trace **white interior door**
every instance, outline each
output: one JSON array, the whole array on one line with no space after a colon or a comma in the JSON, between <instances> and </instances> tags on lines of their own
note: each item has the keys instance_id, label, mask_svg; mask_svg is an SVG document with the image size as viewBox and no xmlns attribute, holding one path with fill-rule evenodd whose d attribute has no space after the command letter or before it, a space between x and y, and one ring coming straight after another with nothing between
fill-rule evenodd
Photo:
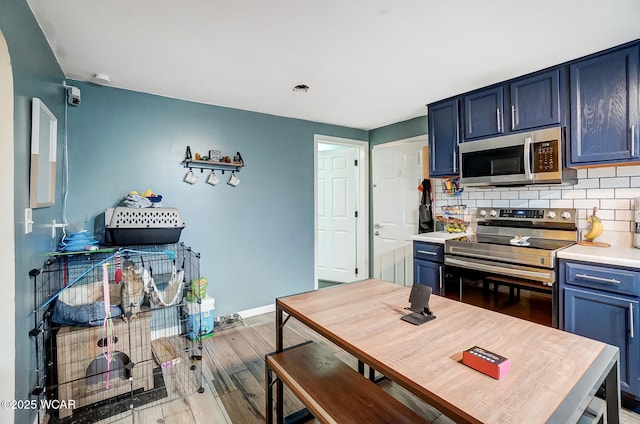
<instances>
[{"instance_id":1,"label":"white interior door","mask_svg":"<svg viewBox=\"0 0 640 424\"><path fill-rule=\"evenodd\" d=\"M373 217L373 277L407 286L413 284L413 261L411 236L418 233L418 209L420 198L418 187L422 181L422 148L426 143L426 138L419 138L412 142L400 142L374 146L372 152L372 171L373 187L372 191Z\"/></svg>"},{"instance_id":2,"label":"white interior door","mask_svg":"<svg viewBox=\"0 0 640 424\"><path fill-rule=\"evenodd\" d=\"M317 265L318 279L336 282L348 282L356 280L357 234L356 202L357 198L357 175L355 163L357 156L357 148L349 146L334 146L332 150L319 151L317 159L317 191L318 199L317 208L318 250Z\"/></svg>"}]
</instances>

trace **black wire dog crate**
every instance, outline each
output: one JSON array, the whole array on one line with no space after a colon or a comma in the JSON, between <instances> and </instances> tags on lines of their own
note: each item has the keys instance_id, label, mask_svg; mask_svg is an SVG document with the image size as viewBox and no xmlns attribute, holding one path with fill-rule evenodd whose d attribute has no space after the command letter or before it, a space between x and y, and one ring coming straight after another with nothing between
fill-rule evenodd
<instances>
[{"instance_id":1,"label":"black wire dog crate","mask_svg":"<svg viewBox=\"0 0 640 424\"><path fill-rule=\"evenodd\" d=\"M31 394L40 401L46 399L56 408L38 413L48 415L53 422L94 422L117 414L204 391L202 384L202 339L206 332L201 331L202 311L200 306L206 294L196 289L201 279L199 272L200 255L181 243L162 245L145 245L66 254L55 254L48 259L40 270L32 270L30 274L34 281L34 326L30 333L35 342L36 363Z\"/></svg>"}]
</instances>

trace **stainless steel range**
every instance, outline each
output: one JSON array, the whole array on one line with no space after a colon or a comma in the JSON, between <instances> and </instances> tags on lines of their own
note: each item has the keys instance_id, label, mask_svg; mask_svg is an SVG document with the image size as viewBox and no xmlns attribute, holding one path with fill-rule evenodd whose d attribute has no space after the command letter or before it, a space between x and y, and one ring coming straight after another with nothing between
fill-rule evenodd
<instances>
[{"instance_id":1,"label":"stainless steel range","mask_svg":"<svg viewBox=\"0 0 640 424\"><path fill-rule=\"evenodd\" d=\"M445 295L463 301L557 327L558 297L556 286L556 255L558 251L575 243L577 238L576 213L574 209L538 209L522 208L518 209L478 208L477 213L477 229L476 234L445 241L445 271L449 277L445 286ZM543 305L548 302L550 311L536 311L537 305ZM486 296L493 293L493 297Z\"/></svg>"}]
</instances>

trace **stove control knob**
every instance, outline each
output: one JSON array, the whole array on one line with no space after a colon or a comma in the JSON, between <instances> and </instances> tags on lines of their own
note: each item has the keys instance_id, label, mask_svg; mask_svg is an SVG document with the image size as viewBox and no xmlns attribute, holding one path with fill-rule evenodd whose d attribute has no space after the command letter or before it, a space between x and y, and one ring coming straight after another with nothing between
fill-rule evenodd
<instances>
[{"instance_id":1,"label":"stove control knob","mask_svg":"<svg viewBox=\"0 0 640 424\"><path fill-rule=\"evenodd\" d=\"M495 210L491 210L490 212L490 216L492 217L496 217L497 215L497 211Z\"/></svg>"},{"instance_id":2,"label":"stove control knob","mask_svg":"<svg viewBox=\"0 0 640 424\"><path fill-rule=\"evenodd\" d=\"M554 211L549 211L547 215L548 218L551 219L555 219L556 217L556 212Z\"/></svg>"},{"instance_id":3,"label":"stove control knob","mask_svg":"<svg viewBox=\"0 0 640 424\"><path fill-rule=\"evenodd\" d=\"M561 218L565 220L567 220L571 218L571 213L567 211L563 211L561 214Z\"/></svg>"},{"instance_id":4,"label":"stove control knob","mask_svg":"<svg viewBox=\"0 0 640 424\"><path fill-rule=\"evenodd\" d=\"M485 217L487 214L486 210L482 209L479 211L479 215L482 217Z\"/></svg>"}]
</instances>

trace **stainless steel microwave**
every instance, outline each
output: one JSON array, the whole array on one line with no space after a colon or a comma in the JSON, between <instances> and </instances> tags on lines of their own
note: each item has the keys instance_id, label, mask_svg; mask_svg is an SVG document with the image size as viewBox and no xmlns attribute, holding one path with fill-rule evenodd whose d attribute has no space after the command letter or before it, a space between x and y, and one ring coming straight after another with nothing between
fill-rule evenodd
<instances>
[{"instance_id":1,"label":"stainless steel microwave","mask_svg":"<svg viewBox=\"0 0 640 424\"><path fill-rule=\"evenodd\" d=\"M577 182L577 170L564 167L564 131L562 127L553 127L545 129L508 135L476 141L461 143L459 147L460 169L460 183L467 186L489 186L543 184L573 184Z\"/></svg>"}]
</instances>

